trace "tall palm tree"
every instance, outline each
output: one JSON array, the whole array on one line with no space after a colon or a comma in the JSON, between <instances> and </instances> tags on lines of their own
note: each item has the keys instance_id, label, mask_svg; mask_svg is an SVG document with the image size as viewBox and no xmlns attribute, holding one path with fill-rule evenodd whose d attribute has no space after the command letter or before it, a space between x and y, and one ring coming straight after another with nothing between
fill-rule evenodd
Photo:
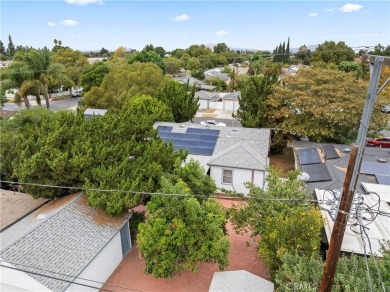
<instances>
[{"instance_id":1,"label":"tall palm tree","mask_svg":"<svg viewBox=\"0 0 390 292\"><path fill-rule=\"evenodd\" d=\"M19 95L22 96L25 102L27 108L28 99L24 97L29 93L34 92L37 97L38 104L40 104L40 94L43 92L47 109L50 107L49 99L48 88L55 80L59 82L70 84L71 82L63 73L63 68L60 64L51 63L51 52L47 49L38 50L34 49L31 49L26 52L20 52L15 55L15 61L25 70L25 74L19 73L20 77L17 83L19 90Z\"/></svg>"}]
</instances>

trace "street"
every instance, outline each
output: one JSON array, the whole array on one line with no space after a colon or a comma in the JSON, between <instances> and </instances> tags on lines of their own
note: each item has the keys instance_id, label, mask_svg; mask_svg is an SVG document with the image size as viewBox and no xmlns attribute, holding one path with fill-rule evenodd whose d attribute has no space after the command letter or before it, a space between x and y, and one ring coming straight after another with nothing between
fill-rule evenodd
<instances>
[{"instance_id":1,"label":"street","mask_svg":"<svg viewBox=\"0 0 390 292\"><path fill-rule=\"evenodd\" d=\"M50 103L50 110L54 111L62 109L67 109L71 107L77 106L79 99L80 101L80 96L76 98L67 98L62 100L52 101ZM15 103L10 102L6 102L3 107L2 110L9 111L16 111L22 109L26 108L23 102L20 107ZM45 106L45 102L46 101L42 100L42 106Z\"/></svg>"}]
</instances>

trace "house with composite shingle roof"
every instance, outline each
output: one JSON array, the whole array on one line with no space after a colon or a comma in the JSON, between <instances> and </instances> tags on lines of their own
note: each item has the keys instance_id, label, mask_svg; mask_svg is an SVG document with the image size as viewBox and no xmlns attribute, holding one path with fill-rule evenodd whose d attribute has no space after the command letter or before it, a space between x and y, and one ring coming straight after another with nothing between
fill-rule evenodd
<instances>
[{"instance_id":1,"label":"house with composite shingle roof","mask_svg":"<svg viewBox=\"0 0 390 292\"><path fill-rule=\"evenodd\" d=\"M244 185L245 182L249 182L263 188L269 162L268 156L270 144L270 129L262 129L234 127L203 126L198 124L188 123L178 123L158 122L153 126L157 128L159 137L168 143L171 142L176 150L181 149L190 151L187 159L195 159L202 165L206 172L215 182L218 189L223 189L237 192L247 194L248 190Z\"/></svg>"},{"instance_id":2,"label":"house with composite shingle roof","mask_svg":"<svg viewBox=\"0 0 390 292\"><path fill-rule=\"evenodd\" d=\"M129 226L128 224L129 216L124 216L113 218L109 217L103 210L95 209L88 205L86 197L81 192L48 203L27 216L19 220L5 230L0 233L1 246L0 251L1 266L0 271L0 291L86 291L99 290L119 264L131 246Z\"/></svg>"}]
</instances>

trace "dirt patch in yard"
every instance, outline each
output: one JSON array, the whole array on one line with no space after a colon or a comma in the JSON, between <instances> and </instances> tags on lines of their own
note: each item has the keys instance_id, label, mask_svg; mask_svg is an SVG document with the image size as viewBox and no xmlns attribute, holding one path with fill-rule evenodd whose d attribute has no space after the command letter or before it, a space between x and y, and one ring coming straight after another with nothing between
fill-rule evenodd
<instances>
[{"instance_id":1,"label":"dirt patch in yard","mask_svg":"<svg viewBox=\"0 0 390 292\"><path fill-rule=\"evenodd\" d=\"M280 177L285 178L287 178L288 171L296 169L295 168L295 161L294 157L293 148L291 147L285 147L282 152L277 154L270 154L270 166L271 166L278 171Z\"/></svg>"}]
</instances>

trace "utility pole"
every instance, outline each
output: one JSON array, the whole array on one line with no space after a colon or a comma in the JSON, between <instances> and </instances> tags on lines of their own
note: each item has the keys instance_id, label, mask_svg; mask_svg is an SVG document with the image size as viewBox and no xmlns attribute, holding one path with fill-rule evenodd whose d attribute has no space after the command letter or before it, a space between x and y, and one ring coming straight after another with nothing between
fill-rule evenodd
<instances>
[{"instance_id":1,"label":"utility pole","mask_svg":"<svg viewBox=\"0 0 390 292\"><path fill-rule=\"evenodd\" d=\"M378 93L377 89L381 70L384 59L384 57L376 57L370 81L368 92L364 109L356 142L353 146L351 152L345 179L344 181L342 194L338 211L332 232L326 261L319 291L322 292L331 292L338 261L340 256L341 247L348 218L355 192L362 159L364 146L373 107Z\"/></svg>"}]
</instances>

